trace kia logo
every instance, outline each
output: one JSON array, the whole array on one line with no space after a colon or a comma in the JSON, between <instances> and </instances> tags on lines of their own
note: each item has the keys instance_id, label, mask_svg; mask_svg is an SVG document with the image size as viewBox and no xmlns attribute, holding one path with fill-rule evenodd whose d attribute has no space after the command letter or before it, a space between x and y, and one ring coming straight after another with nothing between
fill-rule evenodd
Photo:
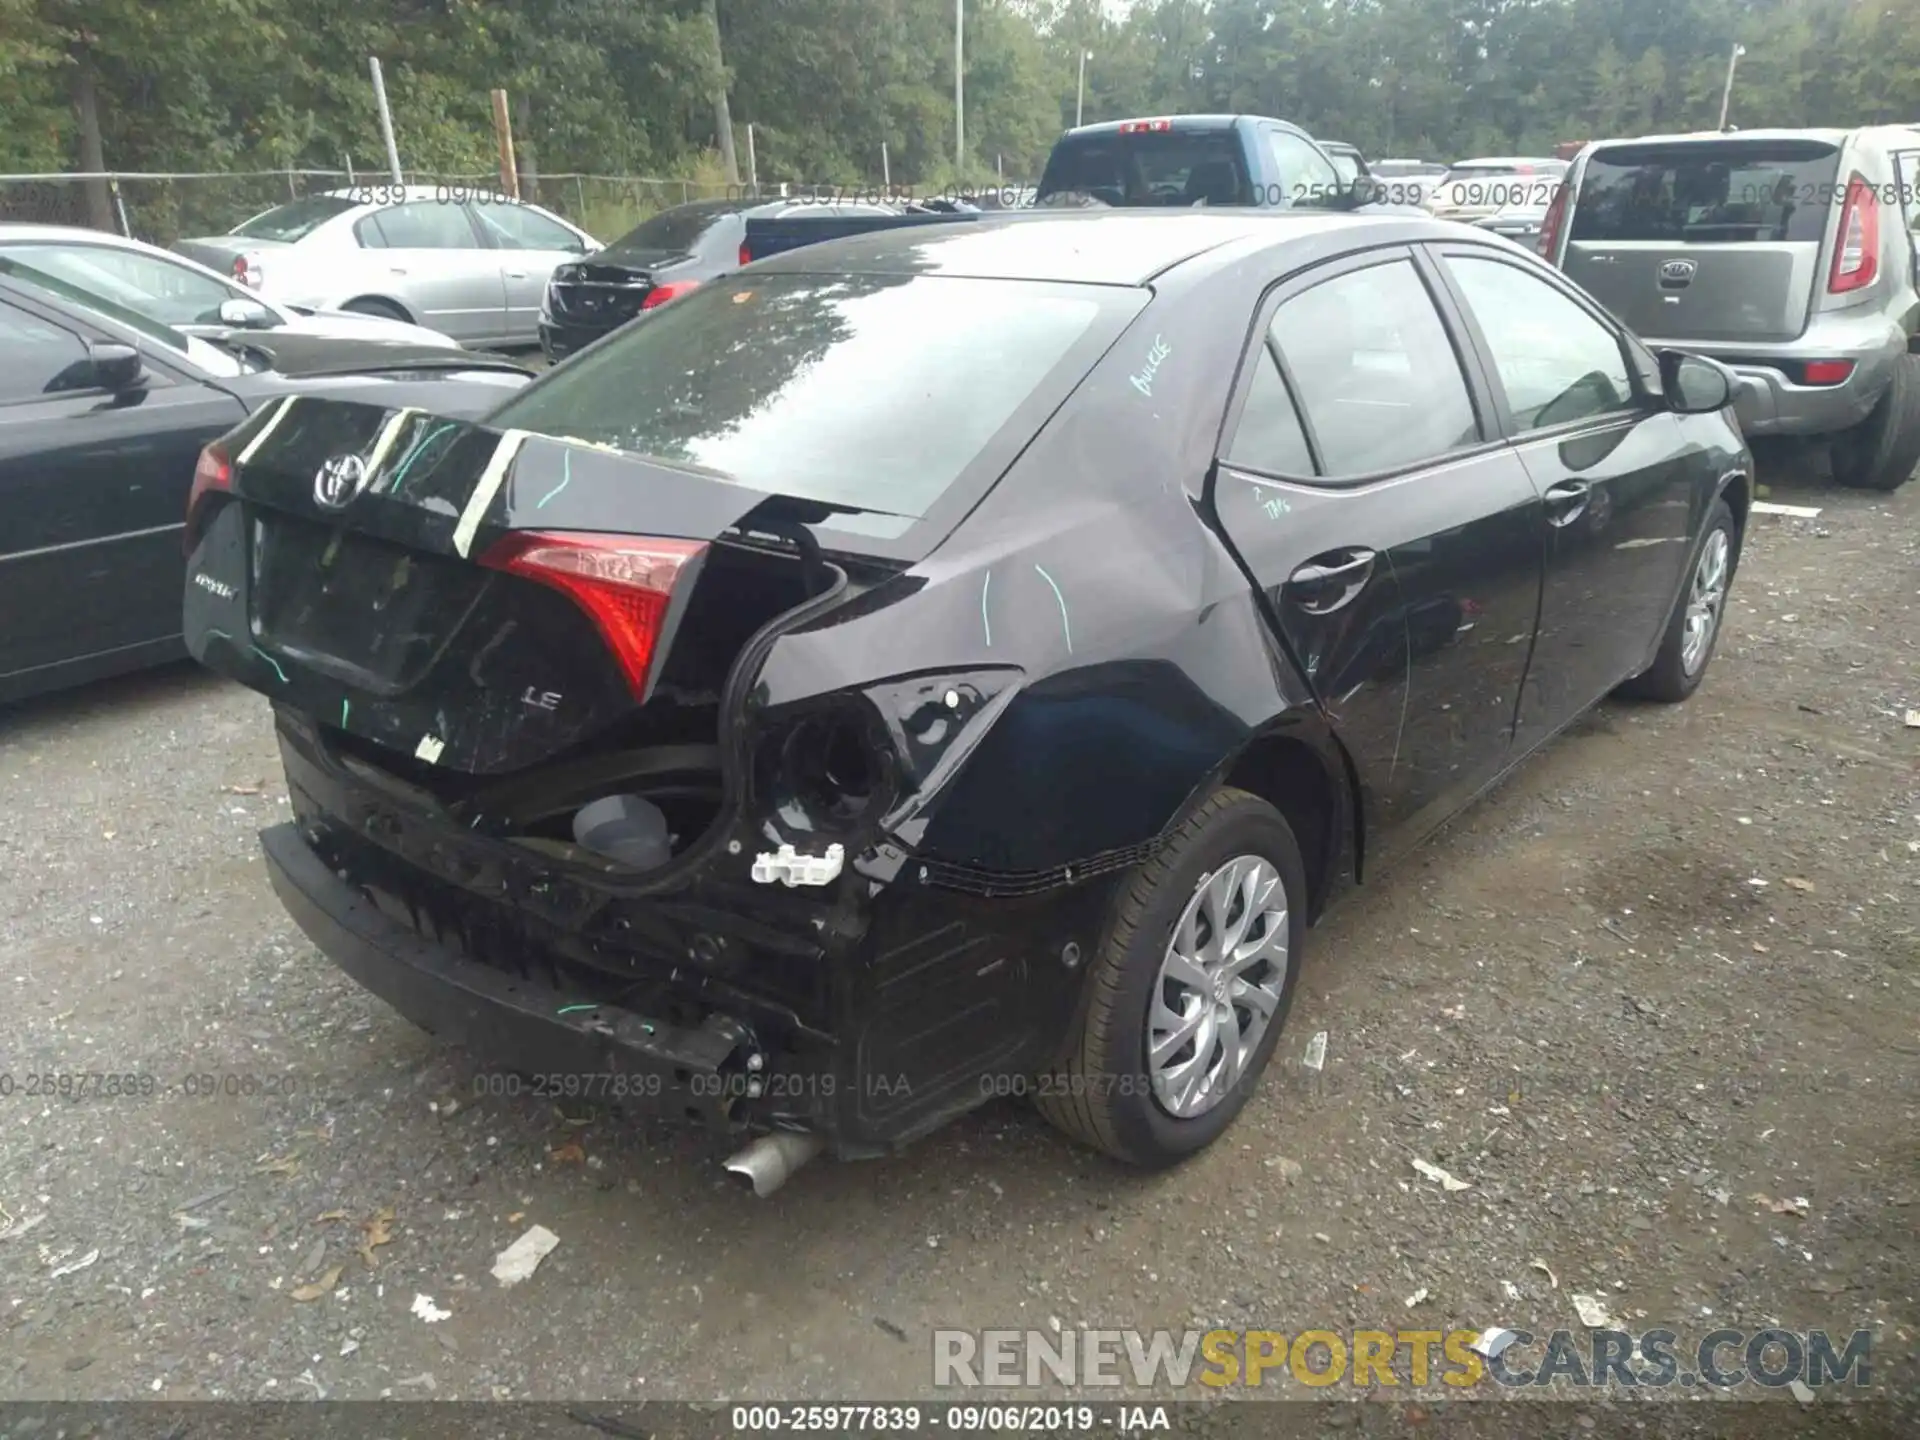
<instances>
[{"instance_id":1,"label":"kia logo","mask_svg":"<svg viewBox=\"0 0 1920 1440\"><path fill-rule=\"evenodd\" d=\"M366 465L358 455L344 454L329 458L316 473L314 484L314 496L317 504L328 509L343 509L364 490L369 478Z\"/></svg>"},{"instance_id":2,"label":"kia logo","mask_svg":"<svg viewBox=\"0 0 1920 1440\"><path fill-rule=\"evenodd\" d=\"M1677 286L1684 286L1694 278L1697 266L1693 260L1681 258L1664 261L1659 270L1659 278L1662 283Z\"/></svg>"}]
</instances>

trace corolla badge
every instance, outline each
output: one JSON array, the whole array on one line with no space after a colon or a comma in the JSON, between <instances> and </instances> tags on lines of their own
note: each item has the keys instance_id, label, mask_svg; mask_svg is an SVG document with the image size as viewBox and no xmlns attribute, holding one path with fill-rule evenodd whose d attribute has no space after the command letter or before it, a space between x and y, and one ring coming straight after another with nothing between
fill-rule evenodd
<instances>
[{"instance_id":1,"label":"corolla badge","mask_svg":"<svg viewBox=\"0 0 1920 1440\"><path fill-rule=\"evenodd\" d=\"M1659 279L1663 284L1682 286L1691 282L1698 268L1695 261L1683 258L1667 260L1659 268Z\"/></svg>"},{"instance_id":2,"label":"corolla badge","mask_svg":"<svg viewBox=\"0 0 1920 1440\"><path fill-rule=\"evenodd\" d=\"M368 482L368 472L365 463L357 454L342 454L329 458L315 474L314 495L317 504L327 509L342 509L360 494Z\"/></svg>"}]
</instances>

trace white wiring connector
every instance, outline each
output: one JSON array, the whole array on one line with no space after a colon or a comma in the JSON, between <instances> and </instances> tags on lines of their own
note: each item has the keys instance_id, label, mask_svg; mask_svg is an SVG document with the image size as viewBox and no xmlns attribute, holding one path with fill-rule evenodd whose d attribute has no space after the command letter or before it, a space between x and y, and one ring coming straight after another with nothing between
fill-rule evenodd
<instances>
[{"instance_id":1,"label":"white wiring connector","mask_svg":"<svg viewBox=\"0 0 1920 1440\"><path fill-rule=\"evenodd\" d=\"M823 856L802 855L790 844L782 844L777 851L760 853L752 864L751 875L755 882L765 884L779 882L789 887L826 885L836 878L843 868L844 850L842 844L830 844Z\"/></svg>"}]
</instances>

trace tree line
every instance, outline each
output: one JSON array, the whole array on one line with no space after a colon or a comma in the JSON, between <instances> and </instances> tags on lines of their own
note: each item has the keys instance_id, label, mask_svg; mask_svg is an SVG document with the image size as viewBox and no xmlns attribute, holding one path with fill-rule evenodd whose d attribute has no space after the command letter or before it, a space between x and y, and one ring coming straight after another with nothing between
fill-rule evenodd
<instances>
[{"instance_id":1,"label":"tree line","mask_svg":"<svg viewBox=\"0 0 1920 1440\"><path fill-rule=\"evenodd\" d=\"M882 142L896 186L1034 177L1058 131L1075 120L1083 54L1085 118L1204 111L1258 112L1287 118L1373 154L1448 160L1477 153L1543 153L1562 140L1715 126L1731 47L1743 43L1729 120L1740 128L1920 120L1920 0L1132 0L965 0L965 157L954 156L954 0L164 0L0 0L0 172L384 168L366 57L382 57L404 165L424 173L485 174L496 163L488 92L508 89L522 170L724 178L745 169L744 126L752 124L759 177L839 184L880 180Z\"/></svg>"}]
</instances>

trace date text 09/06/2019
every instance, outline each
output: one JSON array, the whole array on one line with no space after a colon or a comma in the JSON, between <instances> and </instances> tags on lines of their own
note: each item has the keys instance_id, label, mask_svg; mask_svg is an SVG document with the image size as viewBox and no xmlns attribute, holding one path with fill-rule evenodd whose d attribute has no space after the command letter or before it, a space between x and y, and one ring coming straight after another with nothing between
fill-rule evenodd
<instances>
[{"instance_id":1,"label":"date text 09/06/2019","mask_svg":"<svg viewBox=\"0 0 1920 1440\"><path fill-rule=\"evenodd\" d=\"M1171 1426L1166 1407L1151 1405L1026 1404L1021 1403L926 1406L907 1404L773 1404L733 1406L730 1426L735 1433L802 1433L843 1434L854 1432L997 1434L1028 1431L1047 1434L1100 1431L1123 1434L1170 1430Z\"/></svg>"}]
</instances>

